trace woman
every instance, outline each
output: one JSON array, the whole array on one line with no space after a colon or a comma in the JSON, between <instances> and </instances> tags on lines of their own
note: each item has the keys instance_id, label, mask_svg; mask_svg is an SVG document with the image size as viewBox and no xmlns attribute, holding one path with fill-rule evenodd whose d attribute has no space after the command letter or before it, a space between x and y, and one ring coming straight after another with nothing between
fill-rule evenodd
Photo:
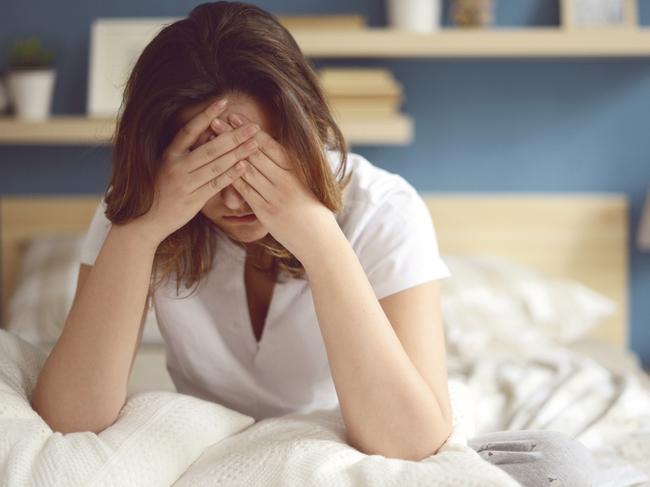
<instances>
[{"instance_id":1,"label":"woman","mask_svg":"<svg viewBox=\"0 0 650 487\"><path fill-rule=\"evenodd\" d=\"M166 27L145 47L128 80L114 141L113 171L103 199L93 219L83 248L77 292L62 334L42 370L33 397L34 408L58 431L101 430L113 423L125 400L127 384L150 297L167 350L167 368L179 392L213 400L258 419L317 408L340 407L350 445L367 453L416 460L435 454L451 433L451 419L438 281L450 274L439 254L429 212L414 188L401 177L378 168L358 154L348 153L342 134L333 119L315 75L290 34L268 12L247 3L214 2L196 6L188 17ZM554 437L539 444L582 454L569 438ZM564 465L567 478L578 478Z\"/></svg>"}]
</instances>

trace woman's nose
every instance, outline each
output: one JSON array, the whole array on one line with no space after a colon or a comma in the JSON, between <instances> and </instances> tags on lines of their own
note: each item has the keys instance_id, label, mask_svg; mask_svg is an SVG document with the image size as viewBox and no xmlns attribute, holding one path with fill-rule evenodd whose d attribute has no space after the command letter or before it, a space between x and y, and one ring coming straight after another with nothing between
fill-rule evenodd
<instances>
[{"instance_id":1,"label":"woman's nose","mask_svg":"<svg viewBox=\"0 0 650 487\"><path fill-rule=\"evenodd\" d=\"M225 206L232 210L239 210L245 203L245 199L241 195L231 184L221 190L221 196Z\"/></svg>"}]
</instances>

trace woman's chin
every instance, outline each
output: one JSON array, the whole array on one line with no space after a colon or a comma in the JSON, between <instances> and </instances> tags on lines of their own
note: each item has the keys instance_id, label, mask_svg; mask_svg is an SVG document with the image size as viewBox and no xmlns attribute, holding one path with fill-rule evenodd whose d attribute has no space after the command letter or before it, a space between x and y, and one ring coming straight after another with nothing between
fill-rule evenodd
<instances>
[{"instance_id":1,"label":"woman's chin","mask_svg":"<svg viewBox=\"0 0 650 487\"><path fill-rule=\"evenodd\" d=\"M265 237L268 233L266 229L260 226L259 228L243 229L245 228L228 229L228 233L232 239L244 243L248 243L256 241L261 239Z\"/></svg>"}]
</instances>

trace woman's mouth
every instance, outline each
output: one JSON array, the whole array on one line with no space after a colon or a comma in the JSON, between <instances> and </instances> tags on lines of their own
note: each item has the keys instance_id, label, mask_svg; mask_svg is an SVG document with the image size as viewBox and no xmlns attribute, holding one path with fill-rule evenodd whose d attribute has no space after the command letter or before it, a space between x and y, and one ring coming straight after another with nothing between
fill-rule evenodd
<instances>
[{"instance_id":1,"label":"woman's mouth","mask_svg":"<svg viewBox=\"0 0 650 487\"><path fill-rule=\"evenodd\" d=\"M227 221L235 223L246 223L253 222L257 220L256 215L252 213L244 216L224 216L223 218Z\"/></svg>"}]
</instances>

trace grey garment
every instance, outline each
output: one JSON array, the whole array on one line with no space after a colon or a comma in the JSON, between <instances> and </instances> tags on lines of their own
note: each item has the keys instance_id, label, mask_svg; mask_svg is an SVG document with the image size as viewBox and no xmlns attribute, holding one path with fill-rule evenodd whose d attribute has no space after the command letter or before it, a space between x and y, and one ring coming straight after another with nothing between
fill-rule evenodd
<instances>
[{"instance_id":1,"label":"grey garment","mask_svg":"<svg viewBox=\"0 0 650 487\"><path fill-rule=\"evenodd\" d=\"M482 458L499 467L525 487L591 487L597 484L598 467L588 449L579 441L564 433L550 430L505 430L488 433L469 439L468 443Z\"/></svg>"}]
</instances>

